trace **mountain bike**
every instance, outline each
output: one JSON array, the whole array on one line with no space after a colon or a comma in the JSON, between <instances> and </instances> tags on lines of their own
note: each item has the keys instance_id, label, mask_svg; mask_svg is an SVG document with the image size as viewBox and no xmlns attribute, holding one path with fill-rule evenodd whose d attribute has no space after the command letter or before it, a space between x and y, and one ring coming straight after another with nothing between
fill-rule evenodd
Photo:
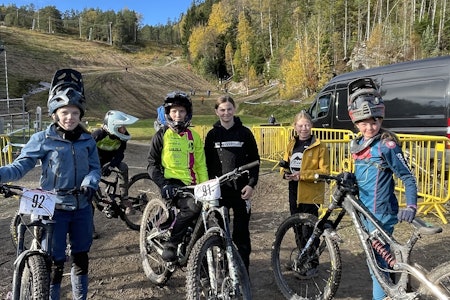
<instances>
[{"instance_id":1,"label":"mountain bike","mask_svg":"<svg viewBox=\"0 0 450 300\"><path fill-rule=\"evenodd\" d=\"M189 227L182 243L178 245L176 262L165 262L161 256L164 244L168 241L176 219L177 211L171 200L165 201L158 198L150 200L146 207L142 221L140 235L140 250L144 272L151 282L158 285L164 285L177 268L187 266L187 299L251 299L251 292L249 280L246 268L231 238L229 213L227 208L219 205L220 187L223 183L235 180L260 163L256 161L240 167L215 179L196 185L179 187L176 192L176 196L187 197L192 197L198 202L202 204L202 210L196 222Z\"/></svg>"},{"instance_id":2,"label":"mountain bike","mask_svg":"<svg viewBox=\"0 0 450 300\"><path fill-rule=\"evenodd\" d=\"M0 184L0 192L6 198L14 196L20 196L20 204L17 217L21 220L17 226L17 245L16 258L14 262L14 270L12 288L12 299L30 299L34 300L43 299L48 299L50 290L50 276L52 261L51 257L52 253L51 246L52 242L54 222L52 218L56 205L55 203L56 195L63 195L80 193L76 190L52 192L36 189L28 189L19 185ZM26 237L29 242L26 242Z\"/></svg>"},{"instance_id":3,"label":"mountain bike","mask_svg":"<svg viewBox=\"0 0 450 300\"><path fill-rule=\"evenodd\" d=\"M124 221L129 228L133 230L139 230L144 209L149 199L153 198L156 193L159 195L159 190L150 178L148 173L139 173L130 178L128 189L128 201L130 201L133 213L127 214L125 213L126 207L121 198L119 191L119 176L120 172L118 170L112 169L112 180L108 177L101 177L101 182L98 189L93 198L93 205L109 219L114 218L119 218Z\"/></svg>"},{"instance_id":4,"label":"mountain bike","mask_svg":"<svg viewBox=\"0 0 450 300\"><path fill-rule=\"evenodd\" d=\"M133 214L125 214L126 207L121 203L118 188L118 180L119 176L117 170L112 170L114 177L112 180L102 177L100 186L92 200L94 207L103 213L108 219L120 217L130 229L139 230L143 212L148 201L157 194L159 195L159 190L150 178L148 173L140 173L133 176L129 182L128 192L129 196L128 200L130 201L133 209ZM19 224L25 221L30 222L29 216L20 215L17 211L15 217L11 220L10 229L10 234L13 245L17 248L18 240L17 229ZM30 244L26 237L25 246Z\"/></svg>"},{"instance_id":5,"label":"mountain bike","mask_svg":"<svg viewBox=\"0 0 450 300\"><path fill-rule=\"evenodd\" d=\"M442 228L433 226L416 217L411 224L411 235L407 241L403 243L398 242L395 238L385 231L379 222L367 208L358 200L358 189L354 176L347 176L347 172L337 176L316 175L316 179L336 183L329 206L320 219L312 215L302 213L293 215L284 220L277 230L272 247L271 262L276 283L282 294L288 299L332 299L338 289L342 274L342 264L339 243L342 241L338 234L338 226L345 214L349 215L364 252L370 270L375 276L385 292L392 299L406 300L413 299L450 299L450 261L429 271L419 265L410 262L410 255L415 244L423 235L432 235L442 232ZM377 262L376 253L385 261L385 266ZM369 231L366 224L371 224L375 230ZM341 209L334 214L335 209Z\"/></svg>"}]
</instances>

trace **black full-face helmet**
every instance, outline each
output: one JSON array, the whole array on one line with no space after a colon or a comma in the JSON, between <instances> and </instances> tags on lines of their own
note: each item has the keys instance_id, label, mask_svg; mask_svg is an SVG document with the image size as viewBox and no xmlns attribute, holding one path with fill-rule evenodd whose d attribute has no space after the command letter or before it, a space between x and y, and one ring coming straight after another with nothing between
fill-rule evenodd
<instances>
[{"instance_id":1,"label":"black full-face helmet","mask_svg":"<svg viewBox=\"0 0 450 300\"><path fill-rule=\"evenodd\" d=\"M375 83L369 78L360 78L349 83L348 88L348 109L349 115L353 123L357 123L357 122L371 118L384 118L385 114L385 108L383 100L381 96L376 87Z\"/></svg>"},{"instance_id":2,"label":"black full-face helmet","mask_svg":"<svg viewBox=\"0 0 450 300\"><path fill-rule=\"evenodd\" d=\"M167 125L177 132L179 133L183 131L190 126L192 117L192 102L188 95L182 92L172 92L166 95L164 104L165 114ZM187 112L185 119L182 121L174 121L170 116L170 109L175 106L181 106L185 108Z\"/></svg>"},{"instance_id":3,"label":"black full-face helmet","mask_svg":"<svg viewBox=\"0 0 450 300\"><path fill-rule=\"evenodd\" d=\"M69 105L74 105L80 109L80 117L83 117L85 112L86 106L86 102L84 94L84 86L82 77L81 73L75 70L71 69L59 69L55 74L53 78L51 86L49 92L48 103L47 103L49 115L52 115L59 108Z\"/></svg>"}]
</instances>

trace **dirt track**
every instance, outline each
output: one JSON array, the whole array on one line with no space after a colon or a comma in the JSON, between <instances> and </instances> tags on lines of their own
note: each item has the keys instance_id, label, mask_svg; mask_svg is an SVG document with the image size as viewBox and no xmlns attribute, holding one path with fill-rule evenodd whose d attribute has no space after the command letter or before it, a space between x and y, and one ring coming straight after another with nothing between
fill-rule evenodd
<instances>
[{"instance_id":1,"label":"dirt track","mask_svg":"<svg viewBox=\"0 0 450 300\"><path fill-rule=\"evenodd\" d=\"M89 299L185 299L185 274L181 269L176 272L165 287L155 287L147 280L142 270L139 255L138 232L129 230L124 223L116 219L107 219L103 214L96 212L95 221L100 238L94 242L90 255L90 280ZM287 184L279 179L278 174L262 171L257 194L253 201L251 225L250 225L253 249L251 258L250 275L252 284L254 299L263 300L283 299L274 281L270 265L270 251L276 228L288 214L287 191ZM371 281L360 249L353 232L347 220L338 232L345 242L341 244L341 253L343 261L343 276L336 299L371 299ZM12 199L0 200L0 225L3 229L0 233L0 278L0 295L3 300L7 291L11 289L12 271L14 252L9 235L9 224L17 205ZM450 257L450 225L443 225L444 233L436 236L423 238L416 246L413 259L422 263L428 268L435 266ZM137 144L130 144L127 150L126 160L131 169L130 176L144 170L147 145ZM34 187L39 174L36 170L27 175L21 182ZM64 279L63 299L70 299L70 286L69 279L67 275ZM425 219L434 223L440 223L436 217L430 216ZM403 232L408 228L402 225L396 232Z\"/></svg>"}]
</instances>

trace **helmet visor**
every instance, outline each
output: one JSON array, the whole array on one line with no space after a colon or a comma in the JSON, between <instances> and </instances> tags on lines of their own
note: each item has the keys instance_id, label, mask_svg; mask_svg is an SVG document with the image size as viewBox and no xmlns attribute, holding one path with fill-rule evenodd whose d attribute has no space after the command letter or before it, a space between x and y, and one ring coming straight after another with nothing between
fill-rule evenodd
<instances>
[{"instance_id":1,"label":"helmet visor","mask_svg":"<svg viewBox=\"0 0 450 300\"><path fill-rule=\"evenodd\" d=\"M378 105L383 102L381 98L375 95L371 94L365 94L361 95L358 95L352 102L349 108L349 109L354 110L362 107L364 105L362 104L368 103L372 105Z\"/></svg>"}]
</instances>

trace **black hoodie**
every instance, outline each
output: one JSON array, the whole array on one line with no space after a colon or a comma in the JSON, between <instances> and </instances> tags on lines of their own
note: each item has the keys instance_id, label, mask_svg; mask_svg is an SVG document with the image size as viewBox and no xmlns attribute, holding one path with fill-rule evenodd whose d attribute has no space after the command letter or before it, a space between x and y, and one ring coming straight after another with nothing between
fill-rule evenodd
<instances>
[{"instance_id":1,"label":"black hoodie","mask_svg":"<svg viewBox=\"0 0 450 300\"><path fill-rule=\"evenodd\" d=\"M205 139L205 152L209 178L215 178L236 168L246 164L260 159L256 142L254 137L250 129L244 126L238 117L234 117L234 125L228 129L222 127L220 121L216 122L208 133ZM246 184L254 188L258 182L259 166L249 169L249 174L248 178L244 176L239 179L236 188L240 191Z\"/></svg>"}]
</instances>

